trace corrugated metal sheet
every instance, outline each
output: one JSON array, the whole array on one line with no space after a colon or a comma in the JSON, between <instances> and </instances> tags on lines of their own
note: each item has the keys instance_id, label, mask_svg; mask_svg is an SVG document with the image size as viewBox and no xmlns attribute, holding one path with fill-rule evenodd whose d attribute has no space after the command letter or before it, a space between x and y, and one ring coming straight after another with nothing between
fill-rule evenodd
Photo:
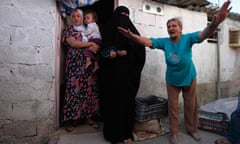
<instances>
[{"instance_id":1,"label":"corrugated metal sheet","mask_svg":"<svg viewBox=\"0 0 240 144\"><path fill-rule=\"evenodd\" d=\"M219 7L218 6L213 4L207 0L152 0L158 2L165 4L176 6L182 8L184 8L195 11L199 11L207 13L209 15L214 15L219 9ZM235 13L231 12L230 13L228 17L234 20L239 21L240 21L240 15L239 13Z\"/></svg>"}]
</instances>

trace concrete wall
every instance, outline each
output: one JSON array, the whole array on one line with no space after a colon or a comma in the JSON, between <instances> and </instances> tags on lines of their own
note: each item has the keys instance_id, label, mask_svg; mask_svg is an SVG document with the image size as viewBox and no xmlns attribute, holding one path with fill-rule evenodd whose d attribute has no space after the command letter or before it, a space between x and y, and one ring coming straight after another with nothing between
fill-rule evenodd
<instances>
[{"instance_id":1,"label":"concrete wall","mask_svg":"<svg viewBox=\"0 0 240 144\"><path fill-rule=\"evenodd\" d=\"M235 21L228 19L221 25L221 30L219 34L220 36L219 40L220 58L220 70L221 90L221 97L223 97L236 96L238 91L240 90L240 76L239 72L240 68L240 48L237 49L229 48L228 44L229 40L229 30L232 29L240 29L240 21Z\"/></svg>"},{"instance_id":2,"label":"concrete wall","mask_svg":"<svg viewBox=\"0 0 240 144\"><path fill-rule=\"evenodd\" d=\"M216 99L216 98L236 96L236 95L240 88L240 79L237 73L240 69L239 64L239 57L240 59L239 50L234 50L228 47L228 31L232 28L240 28L240 23L229 19L227 19L218 27L220 28L219 35L219 56L220 68L218 65L217 58L218 60L217 50L218 45L215 43L208 43L206 40L200 44L195 44L193 47L193 58L198 74L197 79L198 83L197 90L200 105L203 104ZM163 11L163 15L159 15L143 12L143 4L144 0L134 0L130 1L126 0L119 0L119 5L124 5L130 7L130 17L142 35L146 37L161 37L168 36L166 27L166 23L169 18L176 17L180 17L183 22L183 33L191 32L204 29L207 24L207 16L205 13L187 10L168 5L152 2L153 5L161 5ZM162 50L152 50L147 47L147 60L142 75L141 86L138 95L141 96L145 96L153 94L158 96L167 97L165 85L165 74L166 66ZM180 104L182 104L182 100L180 96ZM217 83L218 79L219 81L219 89ZM216 94L219 90L219 95Z\"/></svg>"},{"instance_id":3,"label":"concrete wall","mask_svg":"<svg viewBox=\"0 0 240 144\"><path fill-rule=\"evenodd\" d=\"M48 135L55 131L56 123L55 90L55 57L56 13L56 2L49 0L1 0L0 3L0 82L0 144L40 144L47 143L48 139Z\"/></svg>"}]
</instances>

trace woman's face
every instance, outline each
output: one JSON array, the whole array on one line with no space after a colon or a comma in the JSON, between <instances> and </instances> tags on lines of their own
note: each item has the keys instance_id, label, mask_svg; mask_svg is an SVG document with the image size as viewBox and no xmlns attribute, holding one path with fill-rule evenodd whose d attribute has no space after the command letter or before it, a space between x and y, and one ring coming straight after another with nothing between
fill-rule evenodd
<instances>
[{"instance_id":1,"label":"woman's face","mask_svg":"<svg viewBox=\"0 0 240 144\"><path fill-rule=\"evenodd\" d=\"M170 38L174 40L175 41L179 40L180 36L181 38L182 28L180 26L178 21L174 20L172 21L170 21L167 25L168 35L169 33Z\"/></svg>"},{"instance_id":2,"label":"woman's face","mask_svg":"<svg viewBox=\"0 0 240 144\"><path fill-rule=\"evenodd\" d=\"M72 19L73 23L77 26L80 26L82 23L82 18L79 12L75 11L72 13Z\"/></svg>"}]
</instances>

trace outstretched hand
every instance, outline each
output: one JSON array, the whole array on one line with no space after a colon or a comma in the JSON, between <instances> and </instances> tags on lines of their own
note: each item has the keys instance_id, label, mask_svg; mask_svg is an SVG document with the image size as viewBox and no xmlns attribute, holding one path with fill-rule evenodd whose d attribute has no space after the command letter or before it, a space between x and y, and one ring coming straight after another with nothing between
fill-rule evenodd
<instances>
[{"instance_id":1,"label":"outstretched hand","mask_svg":"<svg viewBox=\"0 0 240 144\"><path fill-rule=\"evenodd\" d=\"M118 27L119 32L125 36L129 38L132 38L130 37L134 34L129 30L131 29L126 29L122 27Z\"/></svg>"},{"instance_id":2,"label":"outstretched hand","mask_svg":"<svg viewBox=\"0 0 240 144\"><path fill-rule=\"evenodd\" d=\"M214 21L216 25L217 23L217 25L224 21L224 19L228 16L229 12L230 11L232 7L228 8L231 2L232 1L228 0L225 2L224 3L220 9L214 17Z\"/></svg>"}]
</instances>

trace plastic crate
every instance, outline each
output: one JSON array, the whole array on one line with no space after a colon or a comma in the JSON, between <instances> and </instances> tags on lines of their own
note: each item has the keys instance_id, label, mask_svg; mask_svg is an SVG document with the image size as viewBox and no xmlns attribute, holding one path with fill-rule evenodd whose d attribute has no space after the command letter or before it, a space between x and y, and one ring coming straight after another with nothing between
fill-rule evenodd
<instances>
[{"instance_id":1,"label":"plastic crate","mask_svg":"<svg viewBox=\"0 0 240 144\"><path fill-rule=\"evenodd\" d=\"M168 103L167 99L152 95L151 96L143 97L137 97L136 100L136 113L135 117L136 121L141 122L142 122L154 119L161 118L168 115Z\"/></svg>"},{"instance_id":2,"label":"plastic crate","mask_svg":"<svg viewBox=\"0 0 240 144\"><path fill-rule=\"evenodd\" d=\"M226 114L224 113L216 113L204 111L199 110L199 123L198 128L204 130L205 130L216 133L221 135L225 135L227 132L229 128L229 121Z\"/></svg>"}]
</instances>

